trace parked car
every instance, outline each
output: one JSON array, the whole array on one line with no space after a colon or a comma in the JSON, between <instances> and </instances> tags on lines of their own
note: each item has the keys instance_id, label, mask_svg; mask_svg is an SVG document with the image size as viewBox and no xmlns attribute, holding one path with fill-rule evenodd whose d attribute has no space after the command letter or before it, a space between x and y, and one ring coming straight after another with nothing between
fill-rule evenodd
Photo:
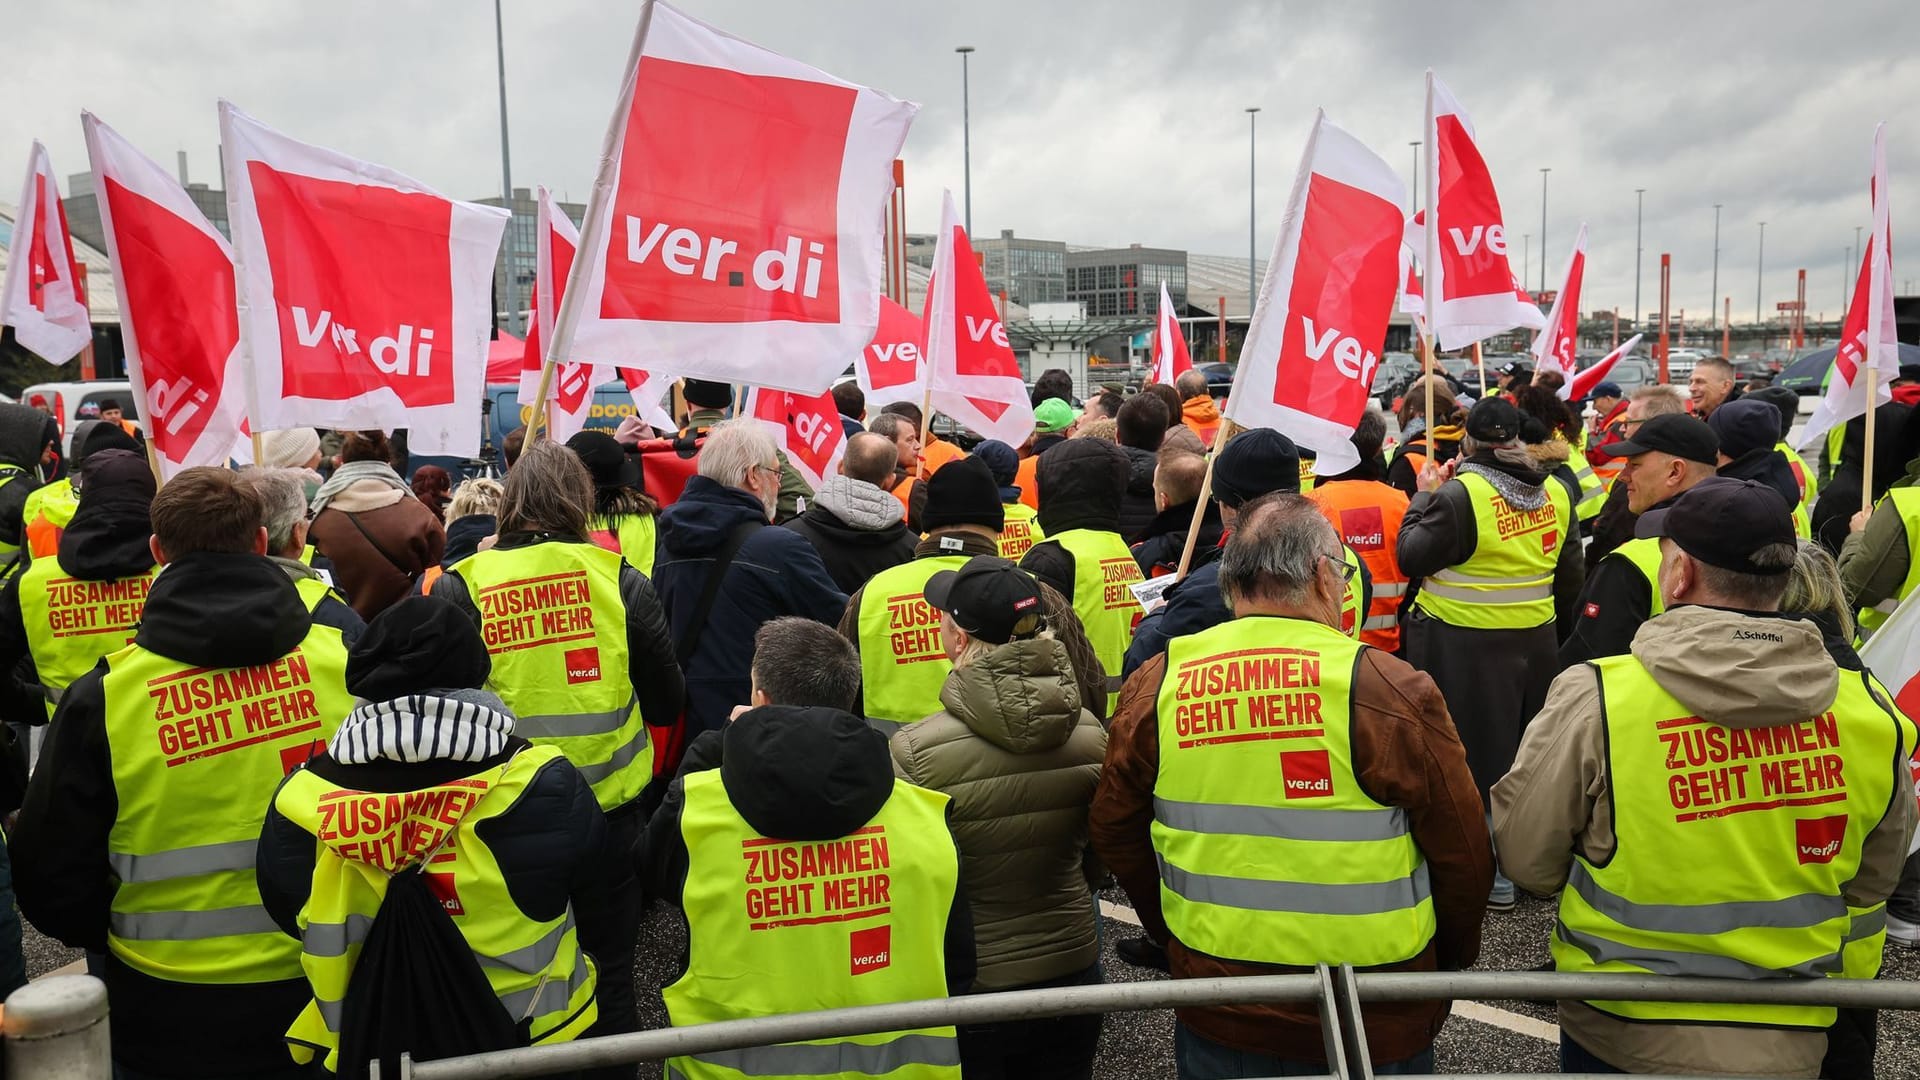
<instances>
[{"instance_id":1,"label":"parked car","mask_svg":"<svg viewBox=\"0 0 1920 1080\"><path fill-rule=\"evenodd\" d=\"M1413 355L1404 353L1387 353L1376 371L1371 393L1379 402L1383 410L1392 411L1397 401L1422 372L1421 364Z\"/></svg>"},{"instance_id":2,"label":"parked car","mask_svg":"<svg viewBox=\"0 0 1920 1080\"><path fill-rule=\"evenodd\" d=\"M139 421L138 406L128 381L121 379L40 383L30 386L21 392L19 403L44 410L54 417L59 431L63 457L70 452L69 439L73 428L82 420L99 418L100 401L111 399L121 407L124 420Z\"/></svg>"}]
</instances>

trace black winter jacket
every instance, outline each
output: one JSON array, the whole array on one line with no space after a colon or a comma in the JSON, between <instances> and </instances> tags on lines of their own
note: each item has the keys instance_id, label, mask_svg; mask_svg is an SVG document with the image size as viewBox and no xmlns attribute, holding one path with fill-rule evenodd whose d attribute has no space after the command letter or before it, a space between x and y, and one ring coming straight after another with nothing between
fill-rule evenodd
<instances>
[{"instance_id":1,"label":"black winter jacket","mask_svg":"<svg viewBox=\"0 0 1920 1080\"><path fill-rule=\"evenodd\" d=\"M679 642L692 630L698 604L717 555L737 528L750 533L738 550L706 618L698 646L685 666L687 737L722 725L734 707L749 702L749 670L755 634L763 623L780 616L801 616L833 626L845 608L847 596L835 585L817 551L800 533L767 524L764 507L754 495L697 475L689 480L681 498L659 515L659 550L653 580L669 617L672 641Z\"/></svg>"},{"instance_id":2,"label":"black winter jacket","mask_svg":"<svg viewBox=\"0 0 1920 1080\"><path fill-rule=\"evenodd\" d=\"M1130 469L1128 458L1116 444L1097 439L1070 439L1041 456L1036 472L1039 502L1038 522L1049 539L1029 549L1020 565L1073 601L1076 568L1074 556L1052 538L1070 530L1081 529L1119 533L1121 505Z\"/></svg>"},{"instance_id":3,"label":"black winter jacket","mask_svg":"<svg viewBox=\"0 0 1920 1080\"><path fill-rule=\"evenodd\" d=\"M1614 557L1611 550L1589 569L1575 608L1571 632L1559 649L1559 662L1562 669L1594 659L1628 653L1635 633L1649 618L1657 586L1624 557ZM1658 510L1670 507L1674 499L1665 499L1650 509ZM1630 522L1639 519L1628 511Z\"/></svg>"},{"instance_id":4,"label":"black winter jacket","mask_svg":"<svg viewBox=\"0 0 1920 1080\"><path fill-rule=\"evenodd\" d=\"M680 905L690 861L681 828L685 777L696 772L719 768L729 797L745 821L763 836L796 841L829 840L848 835L872 819L891 796L895 777L887 738L850 713L830 708L769 705L745 713L721 730L704 732L693 740L660 808L649 821L638 851L638 872L647 896L664 900L686 921ZM964 993L974 979L976 963L970 910L963 889L957 888L944 929L946 979L950 994ZM688 959L683 952L678 970L684 971Z\"/></svg>"},{"instance_id":5,"label":"black winter jacket","mask_svg":"<svg viewBox=\"0 0 1920 1080\"><path fill-rule=\"evenodd\" d=\"M71 946L105 952L111 902L118 884L108 858L108 837L120 813L107 734L103 663L70 686L57 710L11 841L15 889L22 913L38 930ZM169 1076L207 1076L284 1071L289 1064L282 1036L309 998L305 979L250 984L197 984L157 979L135 971L108 954L103 973L113 1005L113 1058L136 1071ZM151 587L135 643L172 660L201 668L262 665L283 656L303 640L313 625L304 603L285 573L265 557L195 554L171 562ZM232 782L208 784L202 796L221 816L263 820L271 793ZM208 1038L208 1017L219 1017L219 1038Z\"/></svg>"},{"instance_id":6,"label":"black winter jacket","mask_svg":"<svg viewBox=\"0 0 1920 1080\"><path fill-rule=\"evenodd\" d=\"M643 720L651 727L671 728L677 723L686 689L668 632L664 610L652 584L641 573L623 562L619 574L620 597L625 611L629 678L635 690ZM450 570L436 580L431 594L456 604L478 624L481 616L463 579ZM542 543L580 543L543 534L520 532L502 535L495 550L505 550Z\"/></svg>"},{"instance_id":7,"label":"black winter jacket","mask_svg":"<svg viewBox=\"0 0 1920 1080\"><path fill-rule=\"evenodd\" d=\"M1396 544L1396 557L1403 572L1411 579L1423 578L1437 571L1466 562L1477 548L1478 536L1471 496L1463 484L1450 480L1433 492L1416 494L1409 505ZM1570 522L1570 536L1559 538L1552 590L1556 612L1570 611L1583 584L1585 567L1575 525ZM1500 461L1491 451L1484 451L1466 460L1509 474L1521 482L1534 485L1557 483L1548 472L1527 469Z\"/></svg>"},{"instance_id":8,"label":"black winter jacket","mask_svg":"<svg viewBox=\"0 0 1920 1080\"><path fill-rule=\"evenodd\" d=\"M804 513L782 526L807 539L816 551L836 587L847 593L852 593L881 571L911 560L919 537L909 530L904 520L896 519L889 525L876 529L850 524L816 500ZM892 497L876 487L882 498L892 501ZM926 485L916 485L917 491Z\"/></svg>"},{"instance_id":9,"label":"black winter jacket","mask_svg":"<svg viewBox=\"0 0 1920 1080\"><path fill-rule=\"evenodd\" d=\"M1158 456L1153 452L1129 446L1120 446L1128 461L1128 473L1120 504L1118 532L1129 545L1137 543L1154 523L1157 512L1154 489L1154 477Z\"/></svg>"},{"instance_id":10,"label":"black winter jacket","mask_svg":"<svg viewBox=\"0 0 1920 1080\"><path fill-rule=\"evenodd\" d=\"M11 474L13 478L0 486L0 543L24 548L23 506L28 496L44 483L40 469L41 456L47 445L58 443L58 428L53 418L38 409L19 404L0 404L0 476Z\"/></svg>"},{"instance_id":11,"label":"black winter jacket","mask_svg":"<svg viewBox=\"0 0 1920 1080\"><path fill-rule=\"evenodd\" d=\"M1192 522L1195 504L1188 502L1159 512L1142 536L1131 548L1142 574L1148 578L1177 572ZM1196 566L1216 556L1225 532L1217 504L1210 499L1203 514L1193 560Z\"/></svg>"}]
</instances>

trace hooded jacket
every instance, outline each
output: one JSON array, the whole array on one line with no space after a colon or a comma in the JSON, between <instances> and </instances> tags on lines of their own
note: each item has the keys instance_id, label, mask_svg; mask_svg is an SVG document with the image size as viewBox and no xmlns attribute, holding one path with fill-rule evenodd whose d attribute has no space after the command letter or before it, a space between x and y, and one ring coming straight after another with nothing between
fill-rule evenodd
<instances>
[{"instance_id":1,"label":"hooded jacket","mask_svg":"<svg viewBox=\"0 0 1920 1080\"><path fill-rule=\"evenodd\" d=\"M819 488L807 510L783 526L805 537L817 552L837 588L851 593L880 571L910 560L918 539L905 525L901 503L876 485L844 476L833 476ZM923 491L926 485L916 485L916 491Z\"/></svg>"},{"instance_id":2,"label":"hooded jacket","mask_svg":"<svg viewBox=\"0 0 1920 1080\"><path fill-rule=\"evenodd\" d=\"M1157 512L1154 488L1154 478L1158 456L1152 451L1123 445L1119 447L1128 460L1128 471L1119 509L1118 532L1129 545L1137 543L1154 523Z\"/></svg>"},{"instance_id":3,"label":"hooded jacket","mask_svg":"<svg viewBox=\"0 0 1920 1080\"><path fill-rule=\"evenodd\" d=\"M744 713L717 732L704 736L689 753L685 766L669 785L663 803L648 823L636 858L647 896L663 899L685 923L681 902L690 859L681 827L686 774L718 767L729 798L748 825L761 835L787 841L815 841L841 838L868 823L891 796L894 780L886 737L853 715L834 708L767 705ZM976 966L964 873L944 928L946 977L950 993L961 993L971 984ZM684 971L687 956L682 952L678 970Z\"/></svg>"},{"instance_id":4,"label":"hooded jacket","mask_svg":"<svg viewBox=\"0 0 1920 1080\"><path fill-rule=\"evenodd\" d=\"M735 555L704 622L697 648L685 662L687 737L722 725L733 708L749 701L749 672L754 637L761 625L774 618L791 614L833 625L845 609L846 595L835 585L815 547L793 530L769 526L761 500L752 494L697 475L690 478L680 499L663 511L658 520L660 549L653 580L668 616L672 642L680 642L691 632L700 600L716 558L737 529L748 533Z\"/></svg>"},{"instance_id":5,"label":"hooded jacket","mask_svg":"<svg viewBox=\"0 0 1920 1080\"><path fill-rule=\"evenodd\" d=\"M1408 579L1423 578L1440 570L1463 563L1475 552L1479 539L1470 493L1458 480L1449 480L1433 492L1413 494L1396 543L1396 558ZM1473 469L1488 480L1517 509L1537 509L1549 500L1543 485L1553 481L1547 469L1512 464L1483 449L1461 463L1460 470ZM1570 611L1583 585L1585 571L1580 544L1570 535L1559 543L1553 586L1555 612Z\"/></svg>"},{"instance_id":6,"label":"hooded jacket","mask_svg":"<svg viewBox=\"0 0 1920 1080\"><path fill-rule=\"evenodd\" d=\"M1195 503L1191 501L1159 512L1138 540L1130 546L1143 576L1150 578L1177 573L1195 511ZM1209 499L1202 516L1194 557L1196 563L1217 552L1224 538L1224 528L1217 503Z\"/></svg>"},{"instance_id":7,"label":"hooded jacket","mask_svg":"<svg viewBox=\"0 0 1920 1080\"><path fill-rule=\"evenodd\" d=\"M369 620L406 595L423 570L439 564L445 549L445 532L439 518L388 470L392 482L359 478L332 497L314 517L309 532L310 542L333 563L335 581L357 613Z\"/></svg>"},{"instance_id":8,"label":"hooded jacket","mask_svg":"<svg viewBox=\"0 0 1920 1080\"><path fill-rule=\"evenodd\" d=\"M0 488L0 544L24 546L24 525L22 511L26 498L44 482L40 470L41 455L47 446L58 444L58 427L53 418L38 409L18 404L0 404L0 477L11 476Z\"/></svg>"},{"instance_id":9,"label":"hooded jacket","mask_svg":"<svg viewBox=\"0 0 1920 1080\"><path fill-rule=\"evenodd\" d=\"M69 686L46 738L36 784L31 785L10 842L16 889L22 912L40 931L71 946L104 953L115 882L108 855L108 839L120 810L109 753L102 665ZM140 1072L179 1076L185 1061L198 1075L268 1072L288 1067L282 1034L305 1006L308 994L304 978L270 983L211 985L155 979L127 966L107 953L103 975L113 1004L113 1058ZM313 623L299 595L284 573L265 557L198 553L171 561L153 583L134 642L166 658L199 668L263 665L287 654L306 637ZM205 805L181 812L264 819L269 794L236 784L205 789ZM219 1017L220 1038L208 1039L208 1017Z\"/></svg>"},{"instance_id":10,"label":"hooded jacket","mask_svg":"<svg viewBox=\"0 0 1920 1080\"><path fill-rule=\"evenodd\" d=\"M1037 475L1040 504L1037 518L1048 539L1033 546L1019 564L1053 587L1072 603L1076 569L1074 556L1057 542L1058 534L1077 529L1119 533L1121 504L1129 472L1129 460L1116 444L1097 439L1071 439L1040 458Z\"/></svg>"},{"instance_id":11,"label":"hooded jacket","mask_svg":"<svg viewBox=\"0 0 1920 1080\"><path fill-rule=\"evenodd\" d=\"M1750 451L1720 467L1718 476L1741 480L1749 480L1765 484L1781 495L1789 508L1797 507L1800 498L1798 484L1784 455L1770 446Z\"/></svg>"},{"instance_id":12,"label":"hooded jacket","mask_svg":"<svg viewBox=\"0 0 1920 1080\"><path fill-rule=\"evenodd\" d=\"M1097 914L1087 875L1087 816L1106 747L1106 733L1092 714L1083 709L1064 645L1049 638L1012 641L951 672L940 694L943 711L894 733L891 749L896 771L911 783L952 796L950 817L961 856L960 871L970 903L978 957L978 991L1013 990L1082 971L1098 961Z\"/></svg>"},{"instance_id":13,"label":"hooded jacket","mask_svg":"<svg viewBox=\"0 0 1920 1080\"><path fill-rule=\"evenodd\" d=\"M1841 678L1859 678L1857 656L1830 652L1816 623L1797 616L1682 605L1644 624L1633 639L1631 653L1659 686L1700 717L1727 727L1749 729L1803 721L1832 707ZM1607 862L1618 848L1610 786L1606 720L1596 670L1584 665L1562 672L1526 733L1512 769L1491 792L1495 837L1503 871L1521 887L1537 895L1551 895L1565 884L1575 851L1594 862ZM1823 1032L1744 1026L1631 1023L1569 1001L1559 1007L1564 1032L1603 1060L1633 1072L1812 1077L1818 1073L1827 1041ZM1849 906L1868 907L1888 897L1900 875L1915 820L1915 801L1897 788L1887 815L1864 837L1860 870L1844 894Z\"/></svg>"},{"instance_id":14,"label":"hooded jacket","mask_svg":"<svg viewBox=\"0 0 1920 1080\"><path fill-rule=\"evenodd\" d=\"M1459 738L1441 695L1428 676L1380 650L1363 648L1356 664L1347 706L1354 775L1365 795L1385 805L1405 809L1412 838L1427 861L1436 926L1434 938L1418 955L1391 968L1399 970L1461 970L1477 960L1493 864L1480 801ZM1149 829L1154 817L1154 788L1160 764L1159 727L1175 720L1158 714L1158 698L1168 669L1164 656L1154 656L1125 684L1109 734L1109 746L1089 819L1094 849L1127 893L1149 937L1165 943L1172 976L1178 979L1274 974L1300 970L1226 959L1192 950L1170 934L1162 910L1158 867ZM1305 1002L1180 1009L1178 1019L1202 1037L1240 1050L1296 1061L1322 1062L1325 1054L1317 1008ZM1382 1061L1401 1061L1429 1048L1450 1010L1444 1001L1369 1004L1364 1011L1372 1056Z\"/></svg>"},{"instance_id":15,"label":"hooded jacket","mask_svg":"<svg viewBox=\"0 0 1920 1080\"><path fill-rule=\"evenodd\" d=\"M1201 439L1204 444L1211 447L1217 435L1222 419L1216 403L1211 395L1200 395L1183 401L1180 420Z\"/></svg>"}]
</instances>

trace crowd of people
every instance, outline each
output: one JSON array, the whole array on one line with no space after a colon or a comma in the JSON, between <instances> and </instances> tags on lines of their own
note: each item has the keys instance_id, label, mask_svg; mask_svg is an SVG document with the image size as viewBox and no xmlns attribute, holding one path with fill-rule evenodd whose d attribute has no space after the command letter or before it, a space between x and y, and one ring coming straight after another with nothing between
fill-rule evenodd
<instances>
[{"instance_id":1,"label":"crowd of people","mask_svg":"<svg viewBox=\"0 0 1920 1080\"><path fill-rule=\"evenodd\" d=\"M1124 960L1186 978L1288 972L1327 962L1372 970L1457 971L1477 962L1484 920L1527 894L1560 899L1551 948L1558 970L1756 978L1874 976L1886 941L1920 944L1920 873L1908 873L1917 732L1853 650L1920 581L1920 463L1876 471L1877 509L1839 522L1831 496L1860 505L1863 441L1843 431L1821 479L1784 445L1796 402L1735 388L1729 366L1703 361L1690 388L1599 386L1584 416L1521 366L1477 402L1434 375L1405 394L1395 446L1377 409L1351 435L1359 465L1325 477L1285 434L1223 421L1203 376L1078 399L1064 371L1035 380L1033 438L964 447L909 403L868 414L857 386L834 389L847 441L836 475L812 489L759 422L729 418L733 387L687 380L681 436L699 449L694 474L670 503L647 491L633 429L507 441L505 480L406 469L382 433L266 432L259 466L188 469L158 485L134 433L103 422L62 435L40 411L0 404L0 706L8 723L0 792L19 912L40 932L81 950L109 990L117 1077L355 1077L407 1050L416 1060L636 1029L636 950L649 904L677 914L688 942L661 994L674 1025L1103 980L1098 890L1116 883L1143 929L1116 944ZM1871 1076L1873 1015L1810 1007L1590 1001L1561 1006L1562 1060L1569 1071ZM673 1076L1092 1077L1102 1019L1081 1015L830 1039L673 1058ZM1180 1008L1174 1052L1182 1078L1254 1077L1325 1069L1320 1020L1311 1004ZM1446 1001L1366 1006L1376 1073L1430 1073ZM0 924L0 993L24 983L18 921ZM1886 408L1911 410L1915 370Z\"/></svg>"}]
</instances>

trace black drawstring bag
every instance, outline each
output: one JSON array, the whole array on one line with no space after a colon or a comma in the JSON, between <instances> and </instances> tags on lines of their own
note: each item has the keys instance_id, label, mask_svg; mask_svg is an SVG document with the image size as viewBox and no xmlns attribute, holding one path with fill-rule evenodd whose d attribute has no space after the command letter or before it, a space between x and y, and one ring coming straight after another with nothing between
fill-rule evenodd
<instances>
[{"instance_id":1,"label":"black drawstring bag","mask_svg":"<svg viewBox=\"0 0 1920 1080\"><path fill-rule=\"evenodd\" d=\"M382 1076L399 1076L399 1057L404 1051L418 1062L524 1046L530 1043L530 1022L508 1016L458 929L416 866L391 877L388 890L375 917L347 987L340 1034L339 1077L365 1077L371 1060L380 1060Z\"/></svg>"}]
</instances>

